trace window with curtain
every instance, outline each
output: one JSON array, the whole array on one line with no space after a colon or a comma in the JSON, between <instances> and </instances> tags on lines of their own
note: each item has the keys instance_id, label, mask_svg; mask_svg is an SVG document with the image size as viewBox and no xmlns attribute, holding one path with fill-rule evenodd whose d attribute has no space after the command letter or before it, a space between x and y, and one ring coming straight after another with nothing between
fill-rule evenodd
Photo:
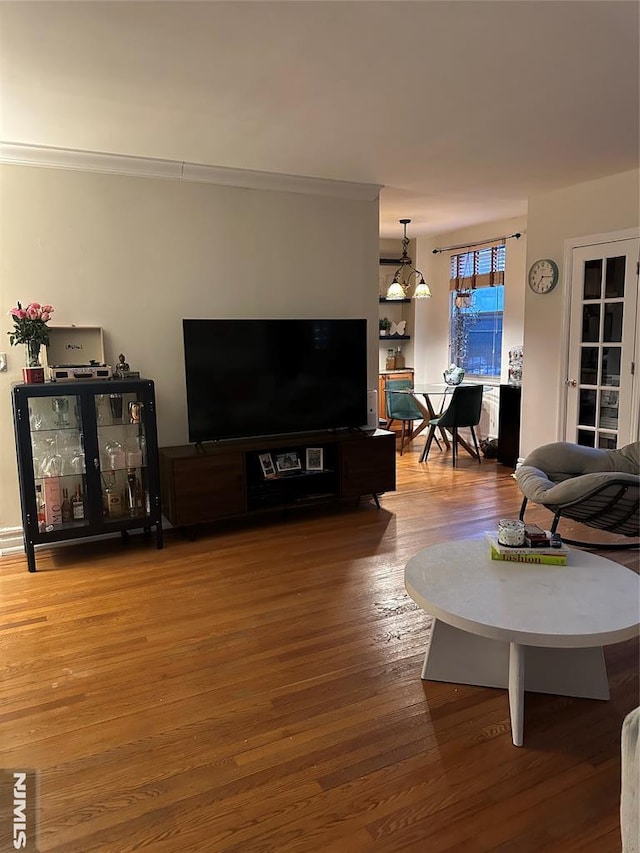
<instances>
[{"instance_id":1,"label":"window with curtain","mask_svg":"<svg viewBox=\"0 0 640 853\"><path fill-rule=\"evenodd\" d=\"M501 358L504 300L504 277L506 246L502 243L451 256L450 293L450 361L463 368L468 376L499 377L501 368Z\"/></svg>"}]
</instances>

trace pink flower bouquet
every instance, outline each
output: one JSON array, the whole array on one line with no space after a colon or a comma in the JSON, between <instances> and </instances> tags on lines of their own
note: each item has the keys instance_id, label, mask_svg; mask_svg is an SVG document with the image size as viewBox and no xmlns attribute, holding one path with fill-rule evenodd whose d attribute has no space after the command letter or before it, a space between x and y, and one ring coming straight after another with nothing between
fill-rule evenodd
<instances>
[{"instance_id":1,"label":"pink flower bouquet","mask_svg":"<svg viewBox=\"0 0 640 853\"><path fill-rule=\"evenodd\" d=\"M19 301L16 307L11 309L9 313L13 320L14 329L8 333L11 345L25 344L29 353L28 358L29 363L39 364L39 350L42 345L47 345L49 341L49 330L46 324L50 319L54 310L51 305L42 305L36 302L32 302L24 309Z\"/></svg>"}]
</instances>

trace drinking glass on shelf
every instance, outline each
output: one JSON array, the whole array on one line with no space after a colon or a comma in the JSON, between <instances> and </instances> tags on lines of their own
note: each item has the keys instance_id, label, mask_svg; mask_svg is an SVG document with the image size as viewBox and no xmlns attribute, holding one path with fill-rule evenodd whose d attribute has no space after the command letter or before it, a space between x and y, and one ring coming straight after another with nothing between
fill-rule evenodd
<instances>
[{"instance_id":1,"label":"drinking glass on shelf","mask_svg":"<svg viewBox=\"0 0 640 853\"><path fill-rule=\"evenodd\" d=\"M73 474L85 474L85 454L81 447L78 447L75 452L70 461L70 467Z\"/></svg>"},{"instance_id":2,"label":"drinking glass on shelf","mask_svg":"<svg viewBox=\"0 0 640 853\"><path fill-rule=\"evenodd\" d=\"M34 452L32 456L34 479L38 479L42 477L42 470L43 456L39 455Z\"/></svg>"},{"instance_id":3,"label":"drinking glass on shelf","mask_svg":"<svg viewBox=\"0 0 640 853\"><path fill-rule=\"evenodd\" d=\"M143 462L142 450L138 448L139 449L127 449L126 454L126 464L127 468L132 468L134 469L142 466Z\"/></svg>"},{"instance_id":4,"label":"drinking glass on shelf","mask_svg":"<svg viewBox=\"0 0 640 853\"><path fill-rule=\"evenodd\" d=\"M48 398L33 398L28 401L29 411L29 421L31 432L49 429L52 427L52 414Z\"/></svg>"},{"instance_id":5,"label":"drinking glass on shelf","mask_svg":"<svg viewBox=\"0 0 640 853\"><path fill-rule=\"evenodd\" d=\"M112 422L117 423L122 423L123 405L123 399L121 394L117 393L111 393L109 396L109 401L111 412Z\"/></svg>"},{"instance_id":6,"label":"drinking glass on shelf","mask_svg":"<svg viewBox=\"0 0 640 853\"><path fill-rule=\"evenodd\" d=\"M68 397L57 397L52 398L51 405L56 416L55 421L55 425L60 428L64 428L70 426L69 417L69 401Z\"/></svg>"},{"instance_id":7,"label":"drinking glass on shelf","mask_svg":"<svg viewBox=\"0 0 640 853\"><path fill-rule=\"evenodd\" d=\"M49 447L47 452L42 461L41 468L41 475L45 477L57 477L62 476L64 467L64 460L58 451L57 436L49 440Z\"/></svg>"},{"instance_id":8,"label":"drinking glass on shelf","mask_svg":"<svg viewBox=\"0 0 640 853\"><path fill-rule=\"evenodd\" d=\"M95 399L96 413L96 420L98 425L103 425L111 422L105 411L108 398L106 394L98 394Z\"/></svg>"},{"instance_id":9,"label":"drinking glass on shelf","mask_svg":"<svg viewBox=\"0 0 640 853\"><path fill-rule=\"evenodd\" d=\"M126 458L126 454L119 441L113 440L106 443L105 450L109 469L113 471L125 468Z\"/></svg>"},{"instance_id":10,"label":"drinking glass on shelf","mask_svg":"<svg viewBox=\"0 0 640 853\"><path fill-rule=\"evenodd\" d=\"M31 410L29 417L30 427L31 431L38 431L46 427L42 412L36 409Z\"/></svg>"},{"instance_id":11,"label":"drinking glass on shelf","mask_svg":"<svg viewBox=\"0 0 640 853\"><path fill-rule=\"evenodd\" d=\"M42 435L35 435L32 440L32 456L35 479L42 477L42 464L49 451L49 440L45 439Z\"/></svg>"},{"instance_id":12,"label":"drinking glass on shelf","mask_svg":"<svg viewBox=\"0 0 640 853\"><path fill-rule=\"evenodd\" d=\"M129 437L125 446L126 458L126 464L127 468L138 468L143 466L143 451L139 435L134 437Z\"/></svg>"}]
</instances>

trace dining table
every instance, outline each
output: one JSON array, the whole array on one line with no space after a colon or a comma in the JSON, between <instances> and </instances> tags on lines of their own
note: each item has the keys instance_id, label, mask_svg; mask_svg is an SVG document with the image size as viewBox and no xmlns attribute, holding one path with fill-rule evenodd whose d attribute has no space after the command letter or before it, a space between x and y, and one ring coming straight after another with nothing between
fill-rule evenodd
<instances>
[{"instance_id":1,"label":"dining table","mask_svg":"<svg viewBox=\"0 0 640 853\"><path fill-rule=\"evenodd\" d=\"M448 401L456 387L468 387L477 384L463 381L457 385L450 385L446 383L419 383L407 391L412 397L423 416L422 420L411 433L411 441L427 428L431 420L437 418L446 408ZM440 447L440 444L435 430L428 435L426 444L419 461L425 461L433 438ZM439 431L446 448L450 449L450 441L445 428L441 427ZM470 453L475 456L475 452L464 439L458 436L459 443ZM433 401L437 399L437 409Z\"/></svg>"}]
</instances>

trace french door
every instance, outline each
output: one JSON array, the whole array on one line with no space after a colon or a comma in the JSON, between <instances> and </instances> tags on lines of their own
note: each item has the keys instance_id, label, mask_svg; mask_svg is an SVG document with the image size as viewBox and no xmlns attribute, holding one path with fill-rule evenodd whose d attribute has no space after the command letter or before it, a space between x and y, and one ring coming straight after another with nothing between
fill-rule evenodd
<instances>
[{"instance_id":1,"label":"french door","mask_svg":"<svg viewBox=\"0 0 640 853\"><path fill-rule=\"evenodd\" d=\"M639 404L636 369L638 338L638 265L640 239L632 238L572 249L572 264L569 352L566 386L566 440L591 447L614 449L638 439Z\"/></svg>"}]
</instances>

